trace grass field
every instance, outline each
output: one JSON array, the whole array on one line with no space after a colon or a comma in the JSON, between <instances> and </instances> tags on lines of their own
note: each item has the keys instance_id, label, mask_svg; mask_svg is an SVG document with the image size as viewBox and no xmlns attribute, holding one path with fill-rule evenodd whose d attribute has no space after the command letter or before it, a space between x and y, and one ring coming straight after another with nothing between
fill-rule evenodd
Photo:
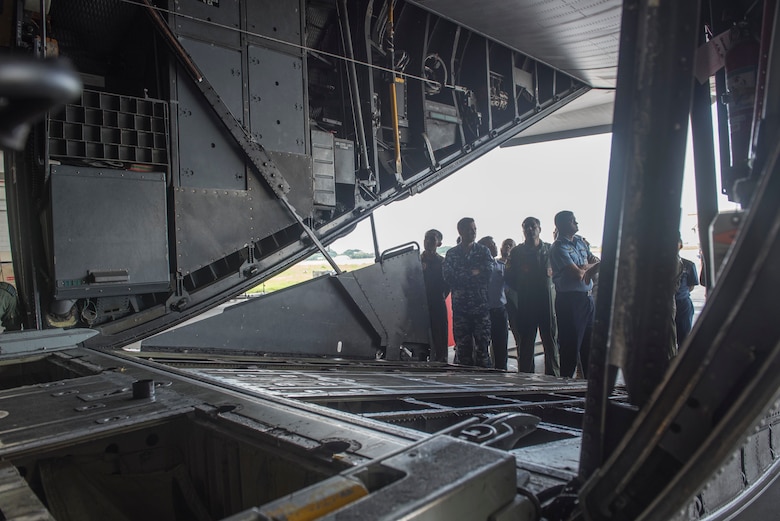
<instances>
[{"instance_id":1,"label":"grass field","mask_svg":"<svg viewBox=\"0 0 780 521\"><path fill-rule=\"evenodd\" d=\"M270 293L311 279L321 275L333 272L332 267L325 261L320 262L314 261L307 261L295 265L281 273L262 283L246 293ZM339 268L343 271L354 271L368 265L364 262L360 263L356 261L354 264L339 264Z\"/></svg>"}]
</instances>

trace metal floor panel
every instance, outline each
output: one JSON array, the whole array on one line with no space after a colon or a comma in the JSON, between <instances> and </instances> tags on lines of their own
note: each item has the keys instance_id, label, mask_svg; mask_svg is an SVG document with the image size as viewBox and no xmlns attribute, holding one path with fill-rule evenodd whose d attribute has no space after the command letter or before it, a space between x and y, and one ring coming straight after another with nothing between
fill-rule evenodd
<instances>
[{"instance_id":1,"label":"metal floor panel","mask_svg":"<svg viewBox=\"0 0 780 521\"><path fill-rule=\"evenodd\" d=\"M537 394L542 393L584 393L587 383L583 380L564 380L539 375L492 372L477 373L448 370L425 372L407 372L397 369L390 372L373 372L364 368L358 371L331 369L316 372L279 369L275 368L261 369L257 368L241 369L204 369L191 369L194 374L226 384L253 391L304 400L319 397L342 398L360 396L364 398L450 396L493 393ZM378 371L383 369L377 364Z\"/></svg>"}]
</instances>

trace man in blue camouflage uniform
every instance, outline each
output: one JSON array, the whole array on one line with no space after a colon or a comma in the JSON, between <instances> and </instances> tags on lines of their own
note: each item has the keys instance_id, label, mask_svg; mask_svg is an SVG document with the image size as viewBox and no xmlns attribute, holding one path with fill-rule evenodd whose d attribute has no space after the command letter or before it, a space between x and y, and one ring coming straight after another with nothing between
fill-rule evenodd
<instances>
[{"instance_id":1,"label":"man in blue camouflage uniform","mask_svg":"<svg viewBox=\"0 0 780 521\"><path fill-rule=\"evenodd\" d=\"M560 375L564 377L573 377L579 357L582 365L583 375L587 377L587 367L594 313L594 304L591 292L593 285L592 279L598 268L599 261L590 251L588 244L577 234L578 224L572 211L561 211L554 217L559 236L550 248L550 260L556 293L555 307L558 325L560 356Z\"/></svg>"},{"instance_id":2,"label":"man in blue camouflage uniform","mask_svg":"<svg viewBox=\"0 0 780 521\"><path fill-rule=\"evenodd\" d=\"M458 362L462 365L475 365L483 367L491 367L488 349L491 333L488 299L488 285L495 262L490 252L485 246L475 243L476 235L476 226L473 218L465 217L458 222L457 227L461 242L446 253L443 268L443 275L451 290L453 314L453 333L456 344Z\"/></svg>"}]
</instances>

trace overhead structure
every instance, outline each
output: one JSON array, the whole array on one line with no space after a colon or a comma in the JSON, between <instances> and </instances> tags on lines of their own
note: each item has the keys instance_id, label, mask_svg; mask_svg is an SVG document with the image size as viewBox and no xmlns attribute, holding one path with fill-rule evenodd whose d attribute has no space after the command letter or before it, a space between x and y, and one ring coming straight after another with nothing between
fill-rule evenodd
<instances>
[{"instance_id":1,"label":"overhead structure","mask_svg":"<svg viewBox=\"0 0 780 521\"><path fill-rule=\"evenodd\" d=\"M509 146L611 132L616 83L622 11L622 2L611 0L600 1L556 0L541 2L503 2L499 0L489 0L482 2L455 2L444 0L421 0L412 2L445 18L498 41L511 48L525 53L541 62L580 80L591 88L587 93L538 123L522 131L502 146Z\"/></svg>"},{"instance_id":2,"label":"overhead structure","mask_svg":"<svg viewBox=\"0 0 780 521\"><path fill-rule=\"evenodd\" d=\"M114 348L149 335L253 286L318 251L339 271L325 248L381 206L428 188L589 92L589 78L565 71L478 27L470 28L415 3L363 1L303 2L177 0L167 3L79 0L53 3L48 15L51 52L71 60L84 84L82 96L51 112L23 153L7 154L8 169L22 173L8 186L20 217L13 225L16 278L29 328L78 323L101 332L89 345ZM12 37L15 48L35 50L35 12L15 11L19 29ZM56 263L34 262L39 251L49 251ZM122 192L121 202L109 197Z\"/></svg>"}]
</instances>

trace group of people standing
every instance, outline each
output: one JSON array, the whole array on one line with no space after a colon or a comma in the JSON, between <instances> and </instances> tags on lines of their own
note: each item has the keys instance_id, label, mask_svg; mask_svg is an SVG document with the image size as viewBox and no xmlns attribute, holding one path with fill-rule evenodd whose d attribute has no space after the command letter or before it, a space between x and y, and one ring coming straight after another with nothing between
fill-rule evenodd
<instances>
[{"instance_id":1,"label":"group of people standing","mask_svg":"<svg viewBox=\"0 0 780 521\"><path fill-rule=\"evenodd\" d=\"M554 217L558 236L552 245L540 239L541 223L536 217L527 217L522 224L525 241L517 245L510 238L502 242L500 253L495 242L489 235L476 242L477 230L474 218L466 217L458 222L459 243L442 257L435 250L441 245L442 235L437 229L426 232L422 257L423 271L431 317L432 345L430 361L447 361L447 315L445 299L450 292L452 297L453 334L456 346L456 363L507 370L508 324L512 330L518 350L518 371L534 373L534 348L537 330L541 337L545 355L545 374L572 377L579 361L584 370L587 366L588 345L593 318L593 280L597 272L598 260L590 251L589 245L579 236L576 218L571 211L561 211ZM492 344L492 361L489 349Z\"/></svg>"},{"instance_id":2,"label":"group of people standing","mask_svg":"<svg viewBox=\"0 0 780 521\"><path fill-rule=\"evenodd\" d=\"M452 298L452 330L456 346L455 363L507 370L508 330L512 330L517 346L517 364L519 372L533 373L535 343L538 331L544 350L544 372L548 375L573 377L579 365L582 375L586 377L594 312L594 294L600 260L591 252L589 243L578 234L578 223L572 211L562 211L555 215L555 241L551 244L541 240L541 221L534 217L527 217L522 223L524 241L518 245L511 239L503 240L500 250L493 238L487 235L476 242L477 228L473 218L465 217L457 223L459 242L442 257L436 252L444 237L437 229L426 232L421 260L431 319L432 343L430 361L447 362L448 320L445 299L450 293ZM681 344L691 329L694 313L689 293L697 283L696 267L692 262L681 258L675 297L676 344Z\"/></svg>"}]
</instances>

